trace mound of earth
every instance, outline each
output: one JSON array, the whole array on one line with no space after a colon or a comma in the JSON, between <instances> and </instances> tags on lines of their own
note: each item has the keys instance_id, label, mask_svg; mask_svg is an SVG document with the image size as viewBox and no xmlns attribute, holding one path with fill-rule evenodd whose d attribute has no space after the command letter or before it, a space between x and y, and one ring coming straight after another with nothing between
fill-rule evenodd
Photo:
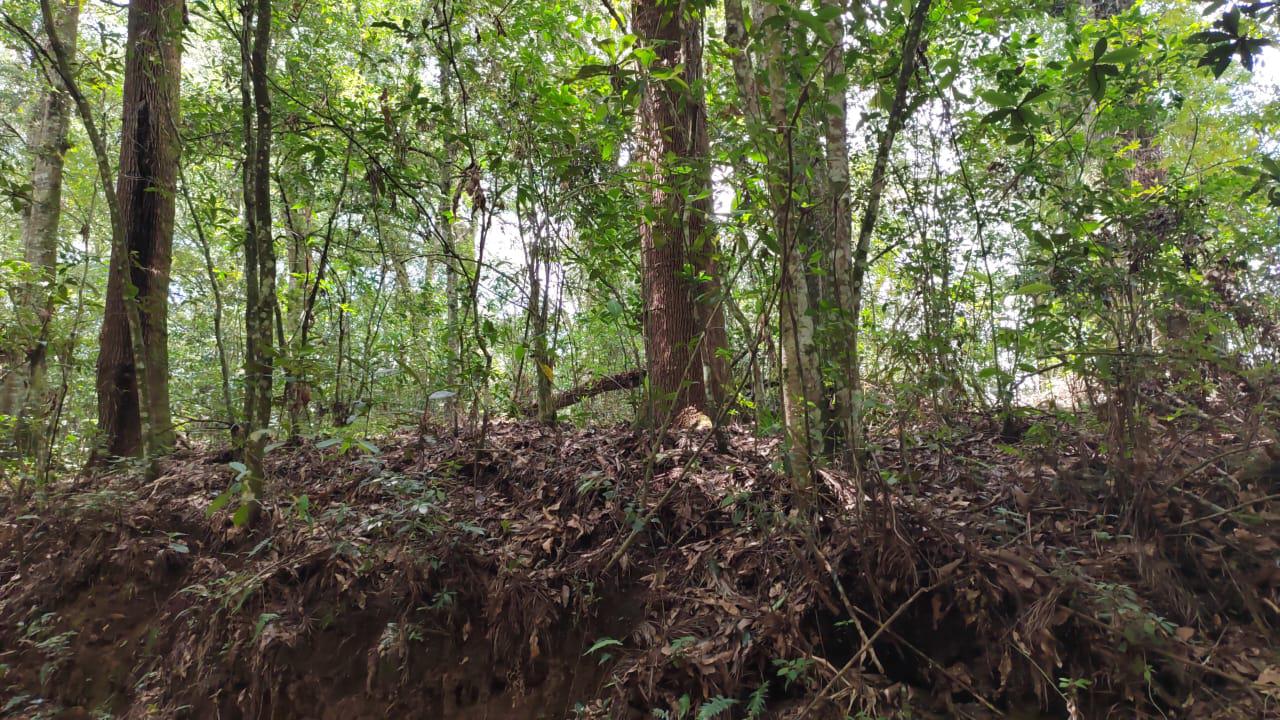
<instances>
[{"instance_id":1,"label":"mound of earth","mask_svg":"<svg viewBox=\"0 0 1280 720\"><path fill-rule=\"evenodd\" d=\"M1097 440L1046 414L1011 443L1009 428L981 416L884 438L862 482L828 471L816 488L797 490L784 478L775 444L733 428L717 444L701 429L682 430L655 448L647 435L628 429L557 431L530 424L497 424L480 435L400 434L377 443L293 442L268 455L270 501L257 528L238 527L226 492L238 472L228 452L188 450L165 460L160 478L145 483L126 473L84 478L4 509L0 526L0 714L11 717L336 718L798 717L1279 718L1280 525L1272 486L1243 480L1232 457L1247 456L1252 438L1164 429L1171 441L1158 467L1148 467L1137 509L1114 502L1116 472L1104 464Z\"/></svg>"}]
</instances>

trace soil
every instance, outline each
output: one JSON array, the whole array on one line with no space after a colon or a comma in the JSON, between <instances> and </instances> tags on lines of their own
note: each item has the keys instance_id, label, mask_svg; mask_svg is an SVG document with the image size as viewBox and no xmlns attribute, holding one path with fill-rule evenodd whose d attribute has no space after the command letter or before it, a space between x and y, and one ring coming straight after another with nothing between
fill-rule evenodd
<instances>
[{"instance_id":1,"label":"soil","mask_svg":"<svg viewBox=\"0 0 1280 720\"><path fill-rule=\"evenodd\" d=\"M7 717L344 718L793 717L1280 718L1280 534L1274 490L1256 470L1256 434L1220 432L1184 419L1152 423L1153 452L1119 481L1099 438L1052 414L1028 413L1016 440L1001 421L976 415L879 439L873 474L860 481L829 471L811 492L796 492L781 473L776 444L734 427L719 444L695 427L672 435L655 449L647 435L625 428L556 431L528 423L497 423L481 434L403 433L372 443L294 441L268 455L270 498L258 528L237 527L230 488L238 469L224 448L189 449L165 460L160 478L144 483L126 471L78 479L1 508L0 533L0 714Z\"/></svg>"}]
</instances>

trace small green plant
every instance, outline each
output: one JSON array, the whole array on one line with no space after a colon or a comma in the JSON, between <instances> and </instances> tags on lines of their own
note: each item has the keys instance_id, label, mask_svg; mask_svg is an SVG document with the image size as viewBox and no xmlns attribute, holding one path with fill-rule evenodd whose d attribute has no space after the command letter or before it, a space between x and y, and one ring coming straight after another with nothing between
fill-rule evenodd
<instances>
[{"instance_id":1,"label":"small green plant","mask_svg":"<svg viewBox=\"0 0 1280 720\"><path fill-rule=\"evenodd\" d=\"M617 639L605 636L599 639L589 648L584 652L584 656L593 655L600 652L599 664L603 664L613 657L611 653L601 651L611 647L620 647L623 643Z\"/></svg>"},{"instance_id":2,"label":"small green plant","mask_svg":"<svg viewBox=\"0 0 1280 720\"><path fill-rule=\"evenodd\" d=\"M42 685L46 685L53 676L70 658L70 649L71 643L78 633L72 629L59 633L54 633L54 627L57 617L56 613L49 612L38 616L23 627L21 642L37 650L45 659L38 676Z\"/></svg>"},{"instance_id":3,"label":"small green plant","mask_svg":"<svg viewBox=\"0 0 1280 720\"><path fill-rule=\"evenodd\" d=\"M753 720L762 717L766 709L766 705L768 690L768 683L763 683L749 696L746 708L748 720Z\"/></svg>"},{"instance_id":4,"label":"small green plant","mask_svg":"<svg viewBox=\"0 0 1280 720\"><path fill-rule=\"evenodd\" d=\"M772 661L777 670L778 676L784 678L784 688L789 688L791 684L804 678L814 663L813 659L805 658L797 658L789 660L776 659Z\"/></svg>"},{"instance_id":5,"label":"small green plant","mask_svg":"<svg viewBox=\"0 0 1280 720\"><path fill-rule=\"evenodd\" d=\"M1058 686L1061 691L1065 693L1073 693L1090 688L1093 684L1091 680L1084 678L1073 678L1063 677L1058 679Z\"/></svg>"},{"instance_id":6,"label":"small green plant","mask_svg":"<svg viewBox=\"0 0 1280 720\"><path fill-rule=\"evenodd\" d=\"M699 708L696 716L696 720L712 720L722 715L738 703L737 699L721 696L716 696L703 703Z\"/></svg>"}]
</instances>

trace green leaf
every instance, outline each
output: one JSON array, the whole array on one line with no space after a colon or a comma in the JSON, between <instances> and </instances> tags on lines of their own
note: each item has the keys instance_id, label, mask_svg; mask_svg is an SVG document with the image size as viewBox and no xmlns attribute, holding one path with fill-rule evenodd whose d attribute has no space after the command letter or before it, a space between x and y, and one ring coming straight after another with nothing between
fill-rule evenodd
<instances>
[{"instance_id":1,"label":"green leaf","mask_svg":"<svg viewBox=\"0 0 1280 720\"><path fill-rule=\"evenodd\" d=\"M1048 86L1040 85L1029 91L1022 99L1018 105L1022 106L1051 99Z\"/></svg>"},{"instance_id":2,"label":"green leaf","mask_svg":"<svg viewBox=\"0 0 1280 720\"><path fill-rule=\"evenodd\" d=\"M259 638L267 625L281 616L277 613L265 612L260 614L256 622L253 637L255 641Z\"/></svg>"},{"instance_id":3,"label":"green leaf","mask_svg":"<svg viewBox=\"0 0 1280 720\"><path fill-rule=\"evenodd\" d=\"M610 75L613 69L612 66L600 64L585 64L579 68L577 72L571 80L578 81L589 79L593 77L604 76Z\"/></svg>"},{"instance_id":4,"label":"green leaf","mask_svg":"<svg viewBox=\"0 0 1280 720\"><path fill-rule=\"evenodd\" d=\"M705 702L699 707L697 715L697 720L711 720L721 715L738 703L737 699L721 696L717 696Z\"/></svg>"},{"instance_id":5,"label":"green leaf","mask_svg":"<svg viewBox=\"0 0 1280 720\"><path fill-rule=\"evenodd\" d=\"M1122 64L1130 62L1138 58L1141 54L1141 49L1137 46L1130 46L1111 51L1099 58L1099 63L1105 63Z\"/></svg>"},{"instance_id":6,"label":"green leaf","mask_svg":"<svg viewBox=\"0 0 1280 720\"><path fill-rule=\"evenodd\" d=\"M1017 105L1017 98L1011 94L1002 91L990 90L985 91L979 91L978 94L983 100L998 108L1012 107Z\"/></svg>"},{"instance_id":7,"label":"green leaf","mask_svg":"<svg viewBox=\"0 0 1280 720\"><path fill-rule=\"evenodd\" d=\"M242 503L237 509L232 518L233 525L236 527L242 527L248 523L250 511L250 503Z\"/></svg>"},{"instance_id":8,"label":"green leaf","mask_svg":"<svg viewBox=\"0 0 1280 720\"><path fill-rule=\"evenodd\" d=\"M1047 293L1053 291L1053 286L1042 281L1033 281L1022 286L1014 291L1014 295L1037 295Z\"/></svg>"},{"instance_id":9,"label":"green leaf","mask_svg":"<svg viewBox=\"0 0 1280 720\"><path fill-rule=\"evenodd\" d=\"M624 643L616 639L607 636L599 639L585 652L584 651L583 656L591 655L602 649L615 646L620 646Z\"/></svg>"},{"instance_id":10,"label":"green leaf","mask_svg":"<svg viewBox=\"0 0 1280 720\"><path fill-rule=\"evenodd\" d=\"M233 496L232 490L227 490L216 497L210 504L206 511L206 516L210 517L224 507L228 505Z\"/></svg>"},{"instance_id":11,"label":"green leaf","mask_svg":"<svg viewBox=\"0 0 1280 720\"><path fill-rule=\"evenodd\" d=\"M1105 93L1106 87L1106 73L1102 68L1106 66L1094 65L1090 70L1087 76L1087 83L1091 98L1096 101L1101 99Z\"/></svg>"},{"instance_id":12,"label":"green leaf","mask_svg":"<svg viewBox=\"0 0 1280 720\"><path fill-rule=\"evenodd\" d=\"M826 25L826 21L814 13L803 10L797 10L794 14L795 19L812 31L823 44L830 45L833 43L833 38Z\"/></svg>"}]
</instances>

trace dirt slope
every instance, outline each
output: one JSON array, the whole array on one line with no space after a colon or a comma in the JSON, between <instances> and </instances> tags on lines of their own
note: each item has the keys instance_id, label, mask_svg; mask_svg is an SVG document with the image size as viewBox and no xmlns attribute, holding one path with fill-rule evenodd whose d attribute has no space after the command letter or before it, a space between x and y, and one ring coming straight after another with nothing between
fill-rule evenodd
<instances>
[{"instance_id":1,"label":"dirt slope","mask_svg":"<svg viewBox=\"0 0 1280 720\"><path fill-rule=\"evenodd\" d=\"M1045 415L1013 446L996 423L976 416L949 428L915 429L906 448L884 439L876 479L859 493L850 479L828 472L816 495L799 503L777 470L776 448L737 429L723 453L696 430L677 436L650 458L648 439L627 429L557 432L525 424L497 424L482 437L398 435L372 448L293 444L270 454L272 502L266 525L250 533L233 525L230 506L207 512L236 476L226 453L190 451L167 460L160 480L144 485L123 474L89 479L3 511L0 532L0 714L14 717L383 718L717 717L890 717L907 707L918 717L1279 717L1280 526L1272 487L1241 482L1224 454L1249 439L1202 433L1169 454L1137 512L1114 505L1096 441Z\"/></svg>"}]
</instances>

